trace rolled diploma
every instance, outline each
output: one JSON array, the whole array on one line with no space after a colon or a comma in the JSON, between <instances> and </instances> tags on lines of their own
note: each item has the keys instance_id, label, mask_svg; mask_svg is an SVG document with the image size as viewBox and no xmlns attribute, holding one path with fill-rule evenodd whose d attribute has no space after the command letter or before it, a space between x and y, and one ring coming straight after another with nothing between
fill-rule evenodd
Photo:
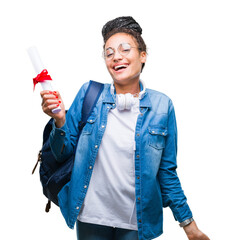
<instances>
[{"instance_id":1,"label":"rolled diploma","mask_svg":"<svg viewBox=\"0 0 237 240\"><path fill-rule=\"evenodd\" d=\"M33 47L28 48L28 50L27 51L33 65L37 75L40 73L45 69L40 57L38 53L37 48L33 46ZM51 80L45 80L44 82L40 82L41 86L42 86L43 90L48 90L53 91L53 88L51 84ZM61 111L61 109L59 105L57 108L52 109L52 113L57 113Z\"/></svg>"}]
</instances>

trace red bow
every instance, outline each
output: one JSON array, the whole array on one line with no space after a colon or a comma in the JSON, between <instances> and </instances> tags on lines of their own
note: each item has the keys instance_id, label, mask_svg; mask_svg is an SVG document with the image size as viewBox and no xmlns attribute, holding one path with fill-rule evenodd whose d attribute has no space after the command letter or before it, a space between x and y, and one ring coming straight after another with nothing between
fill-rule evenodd
<instances>
[{"instance_id":1,"label":"red bow","mask_svg":"<svg viewBox=\"0 0 237 240\"><path fill-rule=\"evenodd\" d=\"M48 72L45 68L44 70L41 70L43 71L36 76L38 77L33 78L34 89L35 89L35 85L40 82L42 82L46 80L52 80L51 76L47 74L49 73Z\"/></svg>"}]
</instances>

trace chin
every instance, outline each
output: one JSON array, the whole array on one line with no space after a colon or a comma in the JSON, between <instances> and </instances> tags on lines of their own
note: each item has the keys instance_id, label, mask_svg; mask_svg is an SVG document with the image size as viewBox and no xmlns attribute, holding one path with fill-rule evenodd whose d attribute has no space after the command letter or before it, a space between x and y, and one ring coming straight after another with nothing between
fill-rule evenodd
<instances>
[{"instance_id":1,"label":"chin","mask_svg":"<svg viewBox=\"0 0 237 240\"><path fill-rule=\"evenodd\" d=\"M139 81L140 77L140 71L139 73L132 75L128 76L124 76L120 75L121 76L115 76L113 75L112 77L114 82L118 84L125 85L132 81Z\"/></svg>"}]
</instances>

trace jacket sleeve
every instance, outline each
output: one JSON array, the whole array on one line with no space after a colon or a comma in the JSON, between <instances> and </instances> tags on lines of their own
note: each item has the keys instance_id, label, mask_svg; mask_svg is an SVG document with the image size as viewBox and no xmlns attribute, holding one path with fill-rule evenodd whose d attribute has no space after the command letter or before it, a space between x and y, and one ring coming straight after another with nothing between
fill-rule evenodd
<instances>
[{"instance_id":1,"label":"jacket sleeve","mask_svg":"<svg viewBox=\"0 0 237 240\"><path fill-rule=\"evenodd\" d=\"M169 206L173 213L175 220L181 222L192 217L192 213L187 203L187 199L182 189L181 184L176 171L177 165L176 159L177 153L177 130L175 114L174 108L171 100L169 100L168 121L168 132L166 138L166 142L165 147L163 151L158 176L161 188L162 197L163 203L163 207Z\"/></svg>"},{"instance_id":2,"label":"jacket sleeve","mask_svg":"<svg viewBox=\"0 0 237 240\"><path fill-rule=\"evenodd\" d=\"M85 93L89 84L88 82L84 84L83 85L76 96L73 102L66 115L66 119L65 123L62 128L57 128L53 122L53 128L50 134L50 145L52 152L54 155L57 161L62 162L64 161L74 153L77 146L79 131L78 125L81 119L81 112Z\"/></svg>"}]
</instances>

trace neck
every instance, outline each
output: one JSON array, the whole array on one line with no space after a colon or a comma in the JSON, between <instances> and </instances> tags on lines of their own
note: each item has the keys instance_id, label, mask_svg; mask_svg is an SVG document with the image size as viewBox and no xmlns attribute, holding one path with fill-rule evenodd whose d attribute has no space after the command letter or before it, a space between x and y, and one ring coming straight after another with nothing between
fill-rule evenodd
<instances>
[{"instance_id":1,"label":"neck","mask_svg":"<svg viewBox=\"0 0 237 240\"><path fill-rule=\"evenodd\" d=\"M139 80L136 80L136 81L128 83L129 84L122 84L115 82L114 83L114 84L116 91L117 94L124 94L128 93L135 94L140 92L140 89Z\"/></svg>"}]
</instances>

